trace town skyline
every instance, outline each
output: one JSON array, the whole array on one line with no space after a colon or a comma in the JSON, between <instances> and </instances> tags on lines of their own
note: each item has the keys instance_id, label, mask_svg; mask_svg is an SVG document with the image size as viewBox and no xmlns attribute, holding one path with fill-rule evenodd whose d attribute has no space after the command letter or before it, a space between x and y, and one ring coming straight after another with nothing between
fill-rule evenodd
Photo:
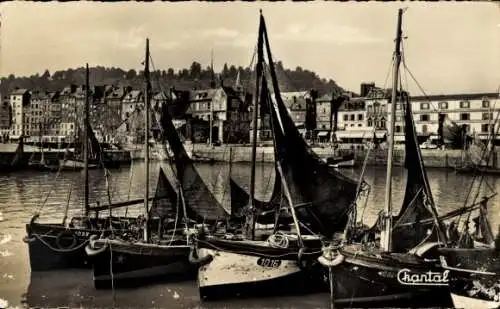
<instances>
[{"instance_id":1,"label":"town skyline","mask_svg":"<svg viewBox=\"0 0 500 309\"><path fill-rule=\"evenodd\" d=\"M204 66L210 62L212 48L214 52L214 69L221 72L224 62L247 68L251 61L257 37L258 10L262 8L267 24L273 56L288 68L301 67L315 72L322 78L333 79L341 88L358 93L360 82L373 82L382 87L390 67L396 23L396 13L401 4L379 3L360 4L327 2L297 3L176 3L18 3L2 4L1 52L0 75L29 76L33 74L79 67L87 62L92 66L118 67L127 70L141 70L145 38L149 36L155 68L160 70L188 68L194 59ZM495 67L500 67L498 53L500 46L500 7L492 3L429 4L405 3L408 9L404 15L403 24L407 65L428 94L480 92L497 92L500 73ZM409 92L420 93L414 82L410 82Z\"/></svg>"}]
</instances>

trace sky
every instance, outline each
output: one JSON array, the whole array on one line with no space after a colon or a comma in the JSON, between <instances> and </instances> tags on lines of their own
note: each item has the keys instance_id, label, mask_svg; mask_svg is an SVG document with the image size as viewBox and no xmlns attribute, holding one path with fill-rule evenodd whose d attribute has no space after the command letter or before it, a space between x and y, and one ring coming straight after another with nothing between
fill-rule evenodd
<instances>
[{"instance_id":1,"label":"sky","mask_svg":"<svg viewBox=\"0 0 500 309\"><path fill-rule=\"evenodd\" d=\"M323 78L332 78L343 88L359 93L360 82L374 82L379 86L390 86L390 80L385 83L390 68L396 32L397 9L406 7L403 20L405 64L427 94L441 94L483 92L497 92L500 84L500 5L489 2L444 2L438 3L394 2L390 3L370 2L326 2L322 1L298 3L284 2L233 2L219 3L197 2L152 2L148 3L128 2L103 3L86 1L62 3L10 2L0 4L2 19L0 34L0 76L16 75L21 76L83 66L87 62L92 66L101 66L140 69L144 54L145 38L149 36L151 53L155 68L160 70L188 68L193 61L198 61L205 67L209 65L213 49L215 70L221 70L224 63L246 67L250 65L257 40L259 9L263 10L274 59L281 60L286 68L302 67L316 72ZM409 80L407 89L414 95L422 95L408 73L402 75Z\"/></svg>"}]
</instances>

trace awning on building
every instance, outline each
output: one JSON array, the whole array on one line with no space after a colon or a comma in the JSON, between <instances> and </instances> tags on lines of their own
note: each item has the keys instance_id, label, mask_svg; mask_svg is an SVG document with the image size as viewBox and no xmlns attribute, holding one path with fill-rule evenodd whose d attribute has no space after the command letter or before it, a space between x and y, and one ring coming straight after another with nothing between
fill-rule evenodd
<instances>
[{"instance_id":1,"label":"awning on building","mask_svg":"<svg viewBox=\"0 0 500 309\"><path fill-rule=\"evenodd\" d=\"M302 122L299 122L295 123L297 129L305 129L305 124Z\"/></svg>"},{"instance_id":2,"label":"awning on building","mask_svg":"<svg viewBox=\"0 0 500 309\"><path fill-rule=\"evenodd\" d=\"M373 138L373 131L370 131L364 130L362 131L338 131L335 133L336 137L341 139L346 138L360 138L369 139ZM375 136L378 138L382 138L386 135L386 131L377 131L379 132L375 132Z\"/></svg>"},{"instance_id":3,"label":"awning on building","mask_svg":"<svg viewBox=\"0 0 500 309\"><path fill-rule=\"evenodd\" d=\"M319 132L318 132L317 136L320 137L324 137L328 136L328 133L330 132L326 131L321 131Z\"/></svg>"}]
</instances>

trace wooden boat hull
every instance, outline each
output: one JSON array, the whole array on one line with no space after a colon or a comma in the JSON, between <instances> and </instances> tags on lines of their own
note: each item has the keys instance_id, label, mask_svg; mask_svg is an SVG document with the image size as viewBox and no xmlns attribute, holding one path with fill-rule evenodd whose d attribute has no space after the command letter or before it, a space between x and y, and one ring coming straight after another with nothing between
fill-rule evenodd
<instances>
[{"instance_id":1,"label":"wooden boat hull","mask_svg":"<svg viewBox=\"0 0 500 309\"><path fill-rule=\"evenodd\" d=\"M106 219L99 219L98 221L92 220L95 226L79 227L66 227L59 223L40 223L32 222L26 225L27 236L23 239L28 245L30 261L31 271L44 271L71 268L91 268L85 253L85 246L92 235L100 235L103 231L102 226L106 225ZM135 219L117 218L123 222L135 221ZM111 230L103 230L105 234L109 234ZM118 231L121 227L116 225L114 226Z\"/></svg>"},{"instance_id":2,"label":"wooden boat hull","mask_svg":"<svg viewBox=\"0 0 500 309\"><path fill-rule=\"evenodd\" d=\"M79 171L84 169L85 165L83 161L75 160L60 160L59 163L59 167L61 170L68 171ZM98 165L94 164L89 164L88 167L90 169L94 169L98 168Z\"/></svg>"},{"instance_id":3,"label":"wooden boat hull","mask_svg":"<svg viewBox=\"0 0 500 309\"><path fill-rule=\"evenodd\" d=\"M359 307L406 307L451 306L451 301L446 282L432 283L412 282L410 278L415 275L419 277L425 276L430 272L440 275L443 271L438 262L425 262L421 259L406 254L402 255L382 255L378 253L370 254L356 246L343 248L338 251L343 257L343 261L338 265L332 267L334 286L334 298L336 306ZM328 275L328 268L324 270Z\"/></svg>"},{"instance_id":4,"label":"wooden boat hull","mask_svg":"<svg viewBox=\"0 0 500 309\"><path fill-rule=\"evenodd\" d=\"M354 159L350 159L352 160L343 161L333 164L329 164L329 167L338 168L351 168L356 166L356 163Z\"/></svg>"},{"instance_id":5,"label":"wooden boat hull","mask_svg":"<svg viewBox=\"0 0 500 309\"><path fill-rule=\"evenodd\" d=\"M453 303L456 308L500 308L500 252L491 248L469 249L444 248L439 251L442 255L441 260L444 268L449 271L450 282L449 288Z\"/></svg>"},{"instance_id":6,"label":"wooden boat hull","mask_svg":"<svg viewBox=\"0 0 500 309\"><path fill-rule=\"evenodd\" d=\"M186 245L186 241L178 241L169 246L138 242L127 242L122 240L102 239L99 239L90 241L85 250L92 265L94 287L98 289L103 288L108 288L114 285L131 285L144 284L151 280L161 279L163 281L170 281L182 279L194 279L196 274L196 265L189 263L190 246Z\"/></svg>"},{"instance_id":7,"label":"wooden boat hull","mask_svg":"<svg viewBox=\"0 0 500 309\"><path fill-rule=\"evenodd\" d=\"M200 265L198 272L198 284L201 299L206 300L226 298L310 293L325 290L325 286L320 276L321 268L316 259L320 251L316 249L316 254L309 250L300 260L297 255L298 249L288 248L277 248L269 247L265 241L236 241L211 240L198 242L198 258Z\"/></svg>"}]
</instances>

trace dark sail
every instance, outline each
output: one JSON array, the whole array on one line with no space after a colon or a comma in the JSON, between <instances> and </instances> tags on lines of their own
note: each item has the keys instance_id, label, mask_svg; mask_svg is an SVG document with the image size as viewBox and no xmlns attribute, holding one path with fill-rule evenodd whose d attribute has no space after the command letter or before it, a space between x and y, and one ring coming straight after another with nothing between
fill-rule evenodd
<instances>
[{"instance_id":1,"label":"dark sail","mask_svg":"<svg viewBox=\"0 0 500 309\"><path fill-rule=\"evenodd\" d=\"M177 172L177 177L181 185L188 218L201 222L206 220L212 221L229 217L229 215L222 206L216 199L205 183L204 183L186 152L183 145L173 124L166 105L163 105L162 110L161 124L165 133L168 142L174 155L174 159Z\"/></svg>"},{"instance_id":2,"label":"dark sail","mask_svg":"<svg viewBox=\"0 0 500 309\"><path fill-rule=\"evenodd\" d=\"M150 218L158 217L163 219L169 216L175 216L177 211L182 208L177 207L178 203L177 196L176 192L167 178L162 168L160 168L156 190L155 195L150 212Z\"/></svg>"},{"instance_id":3,"label":"dark sail","mask_svg":"<svg viewBox=\"0 0 500 309\"><path fill-rule=\"evenodd\" d=\"M276 209L280 207L285 207L285 201L282 202L281 181L278 173L276 172L275 182L274 185L270 200L268 201L263 201L255 199L254 204L256 211L256 221L259 222L264 221L268 221L268 216L262 217L262 212L268 212L272 210ZM242 216L242 212L244 208L248 206L250 197L248 193L241 187L231 178L230 181L231 203L232 216Z\"/></svg>"},{"instance_id":4,"label":"dark sail","mask_svg":"<svg viewBox=\"0 0 500 309\"><path fill-rule=\"evenodd\" d=\"M349 210L353 204L356 197L357 182L335 171L329 171L327 164L320 159L306 143L299 133L282 100L274 67L264 21L261 15L262 35L264 36L268 55L269 65L277 107L273 106L269 96L268 102L270 106L276 153L276 159L281 165L286 182L289 187L299 220L309 225L314 230L329 238L333 233L342 231L347 224ZM262 85L262 92L268 93L267 84L264 77Z\"/></svg>"},{"instance_id":5,"label":"dark sail","mask_svg":"<svg viewBox=\"0 0 500 309\"><path fill-rule=\"evenodd\" d=\"M415 130L410 103L406 94L403 94L405 104L403 104L405 115L405 166L407 170L407 179L404 199L403 204L398 215L394 217L392 232L392 252L406 252L420 243L425 239L429 237L430 233L436 228L437 233L432 236L437 237L442 241L446 241L446 237L444 233L444 229L439 221L429 219L437 218L437 213L424 166ZM415 224L407 225L410 221ZM426 220L426 224L419 221Z\"/></svg>"}]
</instances>

